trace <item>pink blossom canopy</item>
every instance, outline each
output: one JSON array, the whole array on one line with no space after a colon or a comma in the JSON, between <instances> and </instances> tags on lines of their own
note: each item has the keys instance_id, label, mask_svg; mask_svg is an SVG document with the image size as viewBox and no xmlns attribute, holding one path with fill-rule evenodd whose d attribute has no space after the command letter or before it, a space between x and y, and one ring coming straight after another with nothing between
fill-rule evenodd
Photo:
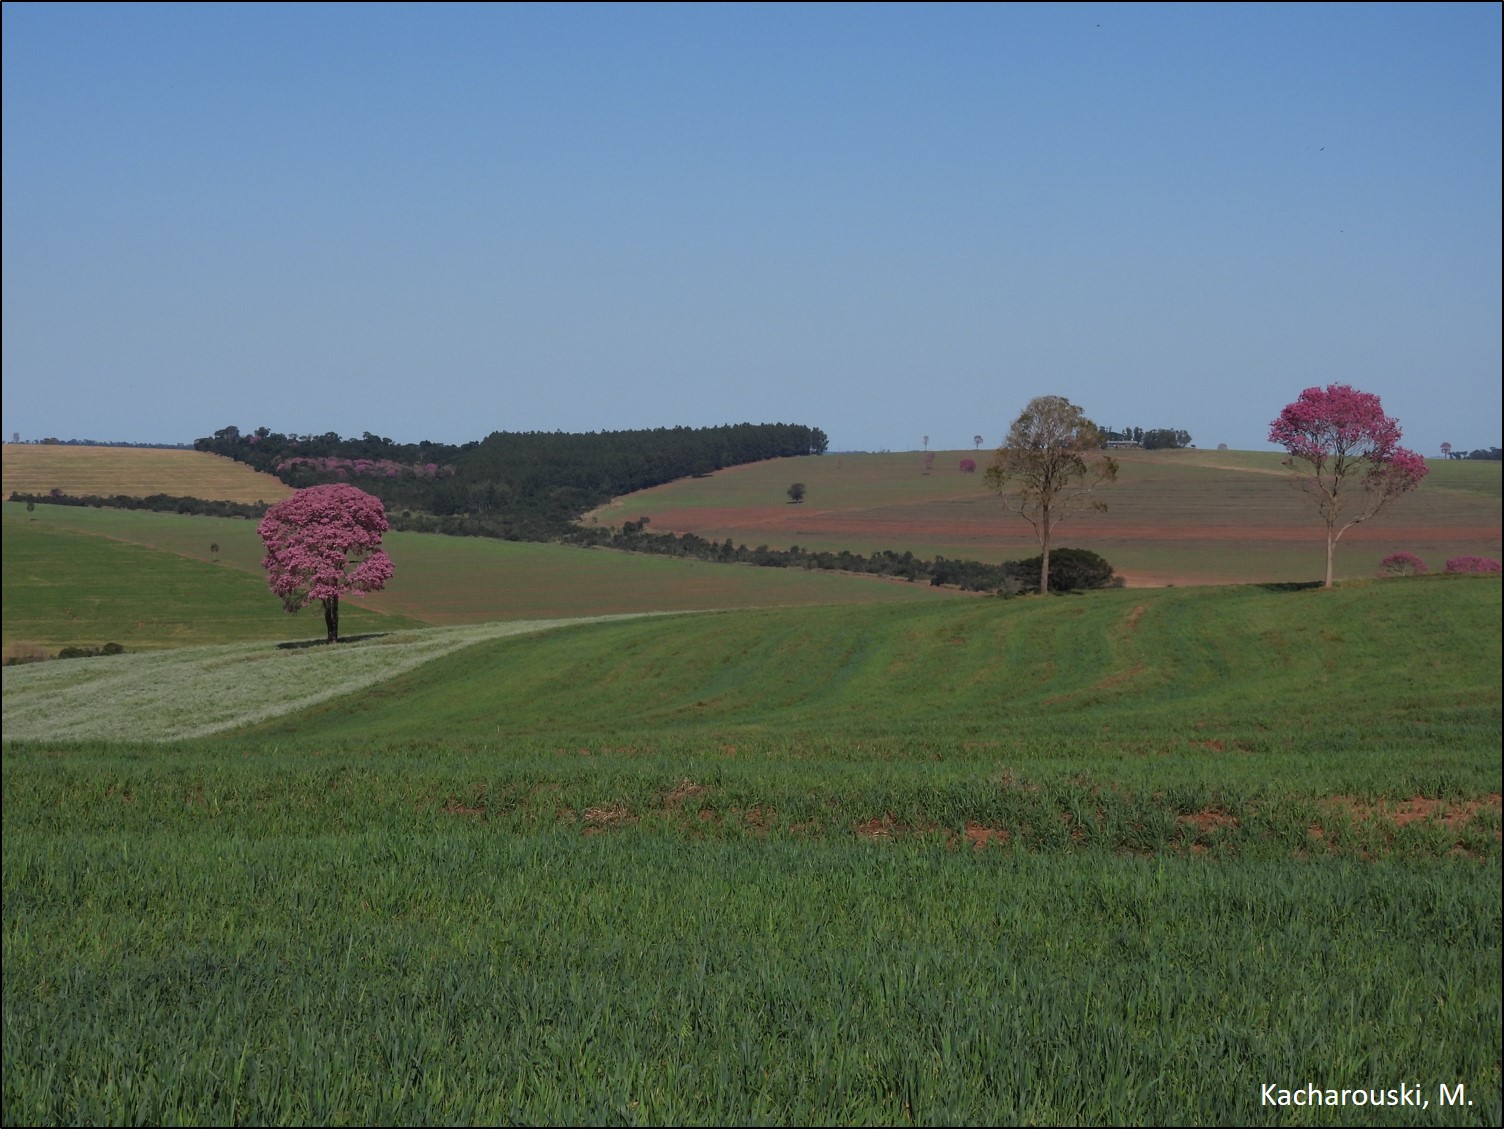
<instances>
[{"instance_id":1,"label":"pink blossom canopy","mask_svg":"<svg viewBox=\"0 0 1504 1134\"><path fill-rule=\"evenodd\" d=\"M1281 445L1293 456L1309 462L1318 476L1331 470L1340 476L1361 463L1365 488L1386 499L1414 488L1429 471L1419 455L1399 445L1401 433L1397 420L1384 414L1379 396L1337 382L1327 387L1309 387L1272 422L1269 440Z\"/></svg>"},{"instance_id":2,"label":"pink blossom canopy","mask_svg":"<svg viewBox=\"0 0 1504 1134\"><path fill-rule=\"evenodd\" d=\"M1332 585L1334 546L1348 528L1371 518L1388 502L1417 487L1429 471L1419 455L1400 446L1399 422L1384 414L1379 397L1338 382L1325 388L1309 387L1272 422L1268 439L1281 445L1290 453L1283 463L1297 473L1296 484L1313 499L1327 530L1326 586Z\"/></svg>"},{"instance_id":3,"label":"pink blossom canopy","mask_svg":"<svg viewBox=\"0 0 1504 1134\"><path fill-rule=\"evenodd\" d=\"M379 546L388 526L381 500L347 484L326 484L306 488L269 509L257 530L268 551L261 565L268 571L269 587L292 612L312 601L335 599L347 592L360 595L381 589L393 574L393 564Z\"/></svg>"},{"instance_id":4,"label":"pink blossom canopy","mask_svg":"<svg viewBox=\"0 0 1504 1134\"><path fill-rule=\"evenodd\" d=\"M1324 388L1312 387L1305 389L1295 401L1286 406L1271 425L1269 440L1282 446L1293 455L1309 460L1319 467L1336 455L1365 459L1383 459L1398 445L1400 430L1396 420L1385 415L1379 397L1339 383Z\"/></svg>"}]
</instances>

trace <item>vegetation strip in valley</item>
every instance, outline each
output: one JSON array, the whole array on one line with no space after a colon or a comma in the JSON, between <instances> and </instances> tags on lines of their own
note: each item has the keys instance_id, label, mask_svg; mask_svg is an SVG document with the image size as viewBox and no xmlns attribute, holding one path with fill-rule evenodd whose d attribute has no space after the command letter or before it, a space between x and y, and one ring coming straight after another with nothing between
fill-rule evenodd
<instances>
[{"instance_id":1,"label":"vegetation strip in valley","mask_svg":"<svg viewBox=\"0 0 1504 1134\"><path fill-rule=\"evenodd\" d=\"M559 532L557 541L570 546L597 547L728 564L849 572L953 586L964 590L1011 593L1038 588L1039 559L993 564L939 557L932 561L916 557L910 552L881 551L870 555L805 551L795 545L787 550L709 542L691 534L644 533L648 517L626 522L620 530L571 526ZM144 497L88 497L12 493L10 503L114 509L239 518L261 518L269 506L163 496ZM486 538L507 538L507 532L501 526L476 518L442 519L407 513L389 516L391 530ZM1055 585L1056 570L1050 572L1055 589L1082 589L1070 584L1078 578L1089 578L1095 587L1112 581L1110 566L1102 561L1097 572L1069 572ZM1091 552L1062 548L1079 556L1093 556Z\"/></svg>"}]
</instances>

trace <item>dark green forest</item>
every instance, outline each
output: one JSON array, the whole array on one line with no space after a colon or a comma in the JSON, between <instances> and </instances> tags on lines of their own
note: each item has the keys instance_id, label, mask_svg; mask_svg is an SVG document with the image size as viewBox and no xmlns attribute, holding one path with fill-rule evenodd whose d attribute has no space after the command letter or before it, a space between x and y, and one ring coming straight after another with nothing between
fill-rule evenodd
<instances>
[{"instance_id":1,"label":"dark green forest","mask_svg":"<svg viewBox=\"0 0 1504 1134\"><path fill-rule=\"evenodd\" d=\"M232 425L196 441L194 448L223 455L275 476L296 489L328 482L349 482L380 498L390 514L419 513L439 520L462 517L483 522L487 533L511 539L550 540L570 532L577 517L612 498L685 477L707 475L724 468L775 458L825 453L829 438L818 428L780 423L665 428L587 433L493 432L483 440L456 446L431 442L401 443L367 432L359 438L275 433L265 426L245 434Z\"/></svg>"}]
</instances>

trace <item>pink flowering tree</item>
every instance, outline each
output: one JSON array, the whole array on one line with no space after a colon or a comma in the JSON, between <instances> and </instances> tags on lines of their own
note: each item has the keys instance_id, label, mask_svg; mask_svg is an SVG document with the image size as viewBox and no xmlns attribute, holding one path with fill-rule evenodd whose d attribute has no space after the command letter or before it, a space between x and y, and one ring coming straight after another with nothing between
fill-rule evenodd
<instances>
[{"instance_id":1,"label":"pink flowering tree","mask_svg":"<svg viewBox=\"0 0 1504 1134\"><path fill-rule=\"evenodd\" d=\"M361 595L381 589L393 574L393 564L379 546L388 526L381 500L347 484L325 484L303 489L268 510L257 530L268 552L261 565L268 571L269 588L282 599L286 611L294 613L315 600L322 603L329 643L338 641L339 597L346 592Z\"/></svg>"},{"instance_id":2,"label":"pink flowering tree","mask_svg":"<svg viewBox=\"0 0 1504 1134\"><path fill-rule=\"evenodd\" d=\"M1400 446L1401 430L1396 420L1384 414L1379 397L1344 384L1334 384L1325 388L1309 387L1272 422L1269 440L1282 446L1289 454L1283 463L1296 473L1296 485L1311 497L1327 531L1325 586L1332 586L1335 546L1345 532L1352 526L1370 519L1388 502L1418 486L1429 471L1419 455Z\"/></svg>"}]
</instances>

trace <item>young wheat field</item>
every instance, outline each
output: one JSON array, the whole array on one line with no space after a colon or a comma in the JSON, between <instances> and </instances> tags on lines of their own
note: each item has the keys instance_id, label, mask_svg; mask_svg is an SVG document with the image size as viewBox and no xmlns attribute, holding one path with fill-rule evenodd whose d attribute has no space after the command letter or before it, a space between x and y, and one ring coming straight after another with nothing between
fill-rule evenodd
<instances>
[{"instance_id":1,"label":"young wheat field","mask_svg":"<svg viewBox=\"0 0 1504 1134\"><path fill-rule=\"evenodd\" d=\"M1247 1124L1498 1126L1501 1115L1500 587L1497 578L1427 577L1320 589L1249 587L1108 591L1082 596L675 613L608 620L375 631L334 647L284 648L269 640L5 669L2 1117L8 1125L1074 1125ZM1276 1093L1310 1084L1349 1095L1296 1107Z\"/></svg>"}]
</instances>

